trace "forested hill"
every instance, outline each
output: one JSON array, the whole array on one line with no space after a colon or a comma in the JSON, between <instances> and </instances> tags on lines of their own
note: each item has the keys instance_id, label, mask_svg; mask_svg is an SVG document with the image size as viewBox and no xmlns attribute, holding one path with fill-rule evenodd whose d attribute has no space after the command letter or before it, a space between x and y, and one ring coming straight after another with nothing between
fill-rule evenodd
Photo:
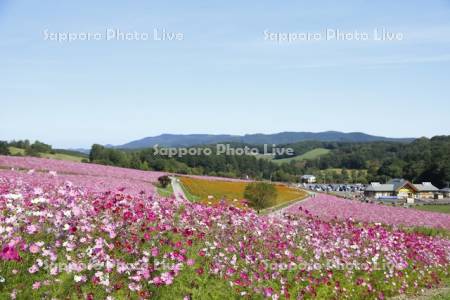
<instances>
[{"instance_id":1,"label":"forested hill","mask_svg":"<svg viewBox=\"0 0 450 300\"><path fill-rule=\"evenodd\" d=\"M250 144L283 144L294 143L304 141L320 141L361 142L384 141L407 142L411 142L414 138L392 138L370 135L358 132L345 133L336 131L316 132L284 132L272 134L261 134L233 135L187 134L189 135L165 134L153 137L148 137L121 145L116 146L113 148L128 149L138 149L151 147L155 145L170 147L187 147L197 145L214 144L224 142L234 142Z\"/></svg>"},{"instance_id":2,"label":"forested hill","mask_svg":"<svg viewBox=\"0 0 450 300\"><path fill-rule=\"evenodd\" d=\"M392 178L404 178L415 182L430 181L440 187L444 187L450 180L450 136L437 136L430 139L422 138L409 143L382 141L362 143L342 142L327 142L309 141L284 145L284 147L292 147L296 155L300 155L312 149L328 149L328 153L312 159L293 160L288 163L275 164L273 160L269 160L250 155L237 156L229 155L188 155L170 158L160 155L155 155L155 150L151 148L139 150L124 151L116 149L106 148L100 145L94 145L91 150L90 160L94 162L136 168L167 171L172 172L203 175L213 175L229 177L243 177L247 176L260 179L271 179L277 181L296 181L301 174L316 174L320 181L331 182L356 182L367 183L371 181L386 181ZM245 144L234 143L239 147ZM203 147L212 147L215 145L208 145Z\"/></svg>"},{"instance_id":3,"label":"forested hill","mask_svg":"<svg viewBox=\"0 0 450 300\"><path fill-rule=\"evenodd\" d=\"M96 163L147 170L154 170L188 174L207 175L242 178L248 176L257 179L267 179L277 181L298 181L300 174L315 174L320 182L354 182L367 183L373 181L384 182L392 178L403 178L416 182L429 181L439 187L445 187L450 180L450 136L437 136L430 139L426 138L421 138L409 143L405 143L386 141L368 142L364 143L307 141L292 144L280 145L280 147L291 147L294 151L294 157L288 157L287 164L284 156L270 158L252 155L217 155L213 151L213 155L185 155L181 157L169 157L155 153L155 149L151 148L136 150L122 150L110 148L99 145L93 145L90 152L89 161ZM22 141L6 143L0 141L0 154L13 155L30 155L47 156L54 152L49 145L38 142L31 145ZM238 143L232 143L233 147L242 147L246 146L262 148L262 145L253 145ZM303 156L307 152L315 151L323 148L319 156ZM14 149L21 149L23 143L23 151L10 151ZM200 147L213 147L216 145L212 144ZM83 156L77 159L84 160Z\"/></svg>"}]
</instances>

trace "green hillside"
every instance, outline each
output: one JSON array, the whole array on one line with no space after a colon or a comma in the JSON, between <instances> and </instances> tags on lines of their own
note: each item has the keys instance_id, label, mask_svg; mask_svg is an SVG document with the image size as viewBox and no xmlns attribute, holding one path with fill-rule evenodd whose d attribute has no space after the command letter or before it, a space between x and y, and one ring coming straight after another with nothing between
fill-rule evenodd
<instances>
[{"instance_id":1,"label":"green hillside","mask_svg":"<svg viewBox=\"0 0 450 300\"><path fill-rule=\"evenodd\" d=\"M57 153L53 154L49 153L43 153L39 155L42 157L60 160L66 160L70 161L81 162L84 158L80 156L70 155L71 154Z\"/></svg>"},{"instance_id":2,"label":"green hillside","mask_svg":"<svg viewBox=\"0 0 450 300\"><path fill-rule=\"evenodd\" d=\"M300 155L293 157L281 159L273 160L272 161L277 164L288 163L293 160L296 161L306 160L310 160L318 158L318 157L329 153L330 151L329 149L321 148L316 148L314 149L309 151L301 155Z\"/></svg>"},{"instance_id":3,"label":"green hillside","mask_svg":"<svg viewBox=\"0 0 450 300\"><path fill-rule=\"evenodd\" d=\"M61 150L61 152L60 153L57 149L55 153L39 153L40 158L41 157L48 158L60 160L66 160L70 161L81 162L82 160L87 158L87 155L82 155L81 153L79 154L74 152L73 154L69 151ZM12 155L26 155L25 150L20 148L14 147L9 147L8 149Z\"/></svg>"},{"instance_id":4,"label":"green hillside","mask_svg":"<svg viewBox=\"0 0 450 300\"><path fill-rule=\"evenodd\" d=\"M8 147L9 150L12 155L25 155L25 150L20 148L14 147Z\"/></svg>"}]
</instances>

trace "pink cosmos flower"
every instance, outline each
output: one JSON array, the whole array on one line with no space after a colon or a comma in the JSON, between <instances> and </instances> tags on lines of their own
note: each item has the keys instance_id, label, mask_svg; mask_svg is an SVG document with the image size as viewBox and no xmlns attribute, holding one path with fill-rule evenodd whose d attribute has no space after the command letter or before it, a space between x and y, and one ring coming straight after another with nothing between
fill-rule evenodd
<instances>
[{"instance_id":1,"label":"pink cosmos flower","mask_svg":"<svg viewBox=\"0 0 450 300\"><path fill-rule=\"evenodd\" d=\"M33 244L29 247L29 251L34 254L38 253L40 250L39 246L35 245L37 244Z\"/></svg>"},{"instance_id":2,"label":"pink cosmos flower","mask_svg":"<svg viewBox=\"0 0 450 300\"><path fill-rule=\"evenodd\" d=\"M151 249L151 255L154 257L158 256L159 252L158 248L155 247Z\"/></svg>"},{"instance_id":3,"label":"pink cosmos flower","mask_svg":"<svg viewBox=\"0 0 450 300\"><path fill-rule=\"evenodd\" d=\"M58 274L58 267L56 266L52 267L50 270L50 274L54 276Z\"/></svg>"},{"instance_id":4,"label":"pink cosmos flower","mask_svg":"<svg viewBox=\"0 0 450 300\"><path fill-rule=\"evenodd\" d=\"M28 270L30 274L33 274L39 271L39 267L38 266L34 264L35 265L31 265L33 266L28 269Z\"/></svg>"},{"instance_id":5,"label":"pink cosmos flower","mask_svg":"<svg viewBox=\"0 0 450 300\"><path fill-rule=\"evenodd\" d=\"M165 272L161 274L161 280L167 285L171 285L173 282L173 277L169 272Z\"/></svg>"},{"instance_id":6,"label":"pink cosmos flower","mask_svg":"<svg viewBox=\"0 0 450 300\"><path fill-rule=\"evenodd\" d=\"M3 260L20 261L21 259L18 252L15 247L10 246L6 245L2 250L1 255L0 253L0 258Z\"/></svg>"},{"instance_id":7,"label":"pink cosmos flower","mask_svg":"<svg viewBox=\"0 0 450 300\"><path fill-rule=\"evenodd\" d=\"M270 287L266 288L264 288L264 295L267 297L271 297L273 293L273 289Z\"/></svg>"},{"instance_id":8,"label":"pink cosmos flower","mask_svg":"<svg viewBox=\"0 0 450 300\"><path fill-rule=\"evenodd\" d=\"M33 282L32 288L35 289L39 289L41 286L41 282L37 281L34 283Z\"/></svg>"},{"instance_id":9,"label":"pink cosmos flower","mask_svg":"<svg viewBox=\"0 0 450 300\"><path fill-rule=\"evenodd\" d=\"M32 174L0 169L0 257L15 257L14 252L34 253L35 264L27 271L34 274L46 265L67 260L64 267L49 269L49 281L40 281L40 286L61 282L59 274L64 277L70 272L79 287L85 287L84 282L91 282L107 292L120 291L132 298L148 298L153 297L140 283L153 282L155 288L172 284L184 267L190 266L194 277L213 275L236 287L236 296L252 298L266 297L274 299L285 297L314 298L320 285L329 286L330 291L335 291L337 298L359 299L365 296L376 299L380 291L388 292L378 285L375 290L369 283L375 279L373 270L386 264L389 268L384 279L390 288L389 294L436 285L449 266L450 240L406 232L400 228L373 224L373 220L391 224L409 224L401 221L408 215L416 219L423 214L412 210L372 207L365 210L352 210L353 203L337 201L303 202L302 211L311 211L313 216L296 209L292 216L260 216L250 209L243 210L222 204L207 206L187 201L177 201L173 198L162 198L153 194L137 193L154 181L151 177L153 173L87 164L72 164L47 160L11 158L0 156L0 166L10 159L38 170L57 170L59 175L53 178L46 173ZM334 284L339 277L330 270L323 270L314 277L307 267L329 262L344 267L355 263L367 272L367 281L357 280L359 275L352 269L345 273L355 285L360 284L358 294L346 285ZM444 215L436 218L422 218L424 222L450 229L449 217ZM31 242L35 238L28 235L37 232L48 237L53 243ZM289 288L301 281L309 283L308 287L301 289L302 296ZM300 271L293 279L286 276L286 267ZM84 278L83 273L96 273L94 277ZM127 190L117 193L119 186L127 186ZM69 179L75 183L72 187L64 183ZM39 196L33 195L35 187L40 189ZM369 223L355 223L350 217ZM32 290L32 281L23 289ZM17 198L9 198L11 193L22 196ZM122 253L131 254L123 261ZM409 281L404 274L411 274ZM92 293L87 299L95 299Z\"/></svg>"},{"instance_id":10,"label":"pink cosmos flower","mask_svg":"<svg viewBox=\"0 0 450 300\"><path fill-rule=\"evenodd\" d=\"M30 226L29 224L26 228L27 233L29 234L33 234L37 232L38 231L38 227L36 225L32 224Z\"/></svg>"},{"instance_id":11,"label":"pink cosmos flower","mask_svg":"<svg viewBox=\"0 0 450 300\"><path fill-rule=\"evenodd\" d=\"M160 277L156 276L158 277L153 278L152 282L156 285L157 285L157 286L162 284L163 283L163 279L162 281L161 277Z\"/></svg>"}]
</instances>

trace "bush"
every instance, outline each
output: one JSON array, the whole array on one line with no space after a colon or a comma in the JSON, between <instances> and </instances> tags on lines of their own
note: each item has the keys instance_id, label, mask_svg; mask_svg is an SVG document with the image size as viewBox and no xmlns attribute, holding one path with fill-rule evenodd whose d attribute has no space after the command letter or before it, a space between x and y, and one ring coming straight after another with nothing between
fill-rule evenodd
<instances>
[{"instance_id":1,"label":"bush","mask_svg":"<svg viewBox=\"0 0 450 300\"><path fill-rule=\"evenodd\" d=\"M30 147L31 149L30 153L52 153L52 148L50 145L43 143L39 141L35 141Z\"/></svg>"},{"instance_id":2,"label":"bush","mask_svg":"<svg viewBox=\"0 0 450 300\"><path fill-rule=\"evenodd\" d=\"M34 149L30 147L30 148L25 149L25 153L27 156L40 157L40 156L39 152Z\"/></svg>"},{"instance_id":3,"label":"bush","mask_svg":"<svg viewBox=\"0 0 450 300\"><path fill-rule=\"evenodd\" d=\"M171 181L170 177L166 175L165 175L158 177L158 181L161 186L161 187L166 188Z\"/></svg>"},{"instance_id":4,"label":"bush","mask_svg":"<svg viewBox=\"0 0 450 300\"><path fill-rule=\"evenodd\" d=\"M273 204L277 196L277 192L275 186L271 184L262 182L255 182L247 185L245 189L244 196L249 202L251 206L257 210L258 212L262 209L269 207Z\"/></svg>"},{"instance_id":5,"label":"bush","mask_svg":"<svg viewBox=\"0 0 450 300\"><path fill-rule=\"evenodd\" d=\"M8 143L5 141L0 141L0 155L10 155L10 152L8 147Z\"/></svg>"}]
</instances>

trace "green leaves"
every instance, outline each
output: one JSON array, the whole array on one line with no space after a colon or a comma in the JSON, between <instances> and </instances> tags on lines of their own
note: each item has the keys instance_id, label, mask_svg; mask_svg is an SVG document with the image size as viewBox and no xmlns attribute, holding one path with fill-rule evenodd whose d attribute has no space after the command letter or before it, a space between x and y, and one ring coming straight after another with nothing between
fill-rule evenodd
<instances>
[{"instance_id":1,"label":"green leaves","mask_svg":"<svg viewBox=\"0 0 450 300\"><path fill-rule=\"evenodd\" d=\"M263 182L256 182L248 184L246 188L244 193L244 197L249 201L251 206L258 210L271 206L275 200L277 196L277 192L275 186L271 184Z\"/></svg>"}]
</instances>

